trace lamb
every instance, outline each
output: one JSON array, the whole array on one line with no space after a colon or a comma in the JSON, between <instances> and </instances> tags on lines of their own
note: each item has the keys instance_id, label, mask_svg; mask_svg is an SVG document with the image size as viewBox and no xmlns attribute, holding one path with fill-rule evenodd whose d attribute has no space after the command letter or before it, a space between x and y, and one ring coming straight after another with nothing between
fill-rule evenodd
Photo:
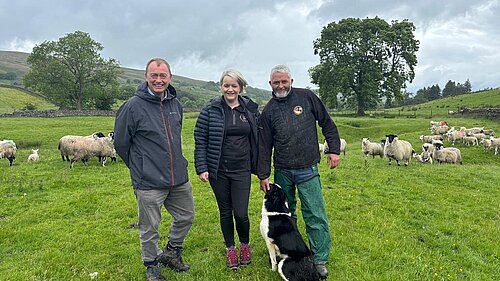
<instances>
[{"instance_id":1,"label":"lamb","mask_svg":"<svg viewBox=\"0 0 500 281\"><path fill-rule=\"evenodd\" d=\"M492 148L492 142L488 139L489 140L485 140L483 143L483 147L485 152L486 152Z\"/></svg>"},{"instance_id":2,"label":"lamb","mask_svg":"<svg viewBox=\"0 0 500 281\"><path fill-rule=\"evenodd\" d=\"M486 135L483 133L478 133L470 135L477 138L475 139L477 139L479 143L483 143L484 139L486 139Z\"/></svg>"},{"instance_id":3,"label":"lamb","mask_svg":"<svg viewBox=\"0 0 500 281\"><path fill-rule=\"evenodd\" d=\"M429 143L424 143L422 146L423 151L429 153L431 155L433 154L434 150L434 145Z\"/></svg>"},{"instance_id":4,"label":"lamb","mask_svg":"<svg viewBox=\"0 0 500 281\"><path fill-rule=\"evenodd\" d=\"M442 144L434 144L435 148L432 158L439 162L440 163L453 163L455 164L459 162L460 164L464 163L462 161L461 152L459 149L452 147L445 148Z\"/></svg>"},{"instance_id":5,"label":"lamb","mask_svg":"<svg viewBox=\"0 0 500 281\"><path fill-rule=\"evenodd\" d=\"M373 143L369 141L369 138L363 138L362 141L362 148L361 146L364 156L365 154L365 161L368 156L368 155L372 155L373 159L377 155L379 155L381 159L384 155L384 147L379 143Z\"/></svg>"},{"instance_id":6,"label":"lamb","mask_svg":"<svg viewBox=\"0 0 500 281\"><path fill-rule=\"evenodd\" d=\"M430 136L422 135L418 138L424 143L432 143L432 140L443 140L443 137L440 135L432 135Z\"/></svg>"},{"instance_id":7,"label":"lamb","mask_svg":"<svg viewBox=\"0 0 500 281\"><path fill-rule=\"evenodd\" d=\"M467 136L463 137L463 143L467 145L467 146L472 145L472 146L477 145L478 145L478 139L476 137L472 136Z\"/></svg>"},{"instance_id":8,"label":"lamb","mask_svg":"<svg viewBox=\"0 0 500 281\"><path fill-rule=\"evenodd\" d=\"M415 152L413 149L411 144L407 141L399 140L397 134L386 134L386 141L384 149L384 153L389 160L389 165L393 164L392 163L392 159L396 160L399 167L400 165L399 161L403 161L405 166L408 166L413 153Z\"/></svg>"},{"instance_id":9,"label":"lamb","mask_svg":"<svg viewBox=\"0 0 500 281\"><path fill-rule=\"evenodd\" d=\"M448 141L452 143L452 145L454 145L456 140L457 141L462 140L465 135L465 128L461 128L461 130L457 131L449 132L447 133L447 137Z\"/></svg>"},{"instance_id":10,"label":"lamb","mask_svg":"<svg viewBox=\"0 0 500 281\"><path fill-rule=\"evenodd\" d=\"M433 161L430 153L426 151L424 151L420 154L418 154L415 152L412 154L413 158L420 162L426 164L424 163L432 164Z\"/></svg>"},{"instance_id":11,"label":"lamb","mask_svg":"<svg viewBox=\"0 0 500 281\"><path fill-rule=\"evenodd\" d=\"M496 139L492 136L490 136L491 149L492 148L494 148L495 154L496 156L500 147L500 138L496 138Z\"/></svg>"},{"instance_id":12,"label":"lamb","mask_svg":"<svg viewBox=\"0 0 500 281\"><path fill-rule=\"evenodd\" d=\"M94 156L102 157L102 166L104 167L108 157L116 157L116 154L111 137L104 137L100 138L95 136L92 138L84 138L80 139L80 141L72 143L71 149L73 152L73 158L71 161L70 168L73 168L74 163L81 159L85 166L88 160Z\"/></svg>"},{"instance_id":13,"label":"lamb","mask_svg":"<svg viewBox=\"0 0 500 281\"><path fill-rule=\"evenodd\" d=\"M106 136L101 132L96 132L91 135L87 136L80 136L68 135L61 137L58 144L58 148L60 151L62 160L65 161L70 161L69 157L70 155L74 155L74 153L75 152L71 151L71 148L75 142L77 142L83 138L91 139L95 137L101 138Z\"/></svg>"},{"instance_id":14,"label":"lamb","mask_svg":"<svg viewBox=\"0 0 500 281\"><path fill-rule=\"evenodd\" d=\"M346 139L340 138L340 152L343 152L344 156L346 156L345 155L347 144L345 140ZM329 149L328 142L327 144L326 139L324 143L325 144L319 144L320 146L320 152L322 152L326 154ZM323 145L323 150L321 150L321 148Z\"/></svg>"},{"instance_id":15,"label":"lamb","mask_svg":"<svg viewBox=\"0 0 500 281\"><path fill-rule=\"evenodd\" d=\"M15 143L11 140L4 140L0 141L0 159L5 158L9 159L9 166L12 166L14 161L16 157L17 148Z\"/></svg>"},{"instance_id":16,"label":"lamb","mask_svg":"<svg viewBox=\"0 0 500 281\"><path fill-rule=\"evenodd\" d=\"M28 162L37 162L39 159L39 155L38 153L39 149L32 149L32 154L29 155L27 159Z\"/></svg>"}]
</instances>

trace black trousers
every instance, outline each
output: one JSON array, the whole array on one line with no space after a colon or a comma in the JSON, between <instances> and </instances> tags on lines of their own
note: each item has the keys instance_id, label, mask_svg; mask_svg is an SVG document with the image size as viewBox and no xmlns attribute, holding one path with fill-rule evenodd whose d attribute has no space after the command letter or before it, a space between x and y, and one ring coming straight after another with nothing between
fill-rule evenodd
<instances>
[{"instance_id":1,"label":"black trousers","mask_svg":"<svg viewBox=\"0 0 500 281\"><path fill-rule=\"evenodd\" d=\"M251 181L251 176L250 172L224 172L218 171L217 180L210 178L209 181L215 195L219 209L221 228L226 246L227 247L235 246L234 231L234 227L236 224L236 231L237 231L240 243L249 243L249 236L250 224L248 214L248 210Z\"/></svg>"}]
</instances>

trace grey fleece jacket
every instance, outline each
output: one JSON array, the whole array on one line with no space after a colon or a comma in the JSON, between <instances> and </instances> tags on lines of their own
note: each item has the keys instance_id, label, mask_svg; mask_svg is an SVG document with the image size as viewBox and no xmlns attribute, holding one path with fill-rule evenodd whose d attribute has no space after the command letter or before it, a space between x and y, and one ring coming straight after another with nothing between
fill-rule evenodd
<instances>
[{"instance_id":1,"label":"grey fleece jacket","mask_svg":"<svg viewBox=\"0 0 500 281\"><path fill-rule=\"evenodd\" d=\"M116 115L114 130L115 134L114 146L117 153L123 160L129 169L133 187L137 189L165 189L183 184L188 181L187 161L182 153L182 146L181 135L183 112L182 106L176 97L176 90L169 84L166 97L161 101L159 97L151 95L148 91L148 83L144 83L138 87L136 94L120 107Z\"/></svg>"}]
</instances>

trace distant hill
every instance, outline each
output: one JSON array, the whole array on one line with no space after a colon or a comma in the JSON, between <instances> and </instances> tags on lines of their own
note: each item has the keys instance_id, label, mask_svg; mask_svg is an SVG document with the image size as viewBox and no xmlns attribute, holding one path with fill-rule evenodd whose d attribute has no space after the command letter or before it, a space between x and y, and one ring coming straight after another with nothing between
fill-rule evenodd
<instances>
[{"instance_id":1,"label":"distant hill","mask_svg":"<svg viewBox=\"0 0 500 281\"><path fill-rule=\"evenodd\" d=\"M187 78L182 76L174 75L173 77L172 84L177 90L179 98L187 110L200 110L202 106L206 104L211 99L220 95L218 83L214 81L205 81ZM8 73L15 73L16 78L12 80L4 79L0 79L0 85L13 85L22 87L22 76L28 72L29 66L26 61L29 55L28 53L9 51L0 51L0 75ZM121 67L122 73L118 76L122 85L131 85L135 87L144 81L144 70L133 69L129 68ZM270 91L251 87L247 87L246 94L261 106L265 105L271 96Z\"/></svg>"}]
</instances>

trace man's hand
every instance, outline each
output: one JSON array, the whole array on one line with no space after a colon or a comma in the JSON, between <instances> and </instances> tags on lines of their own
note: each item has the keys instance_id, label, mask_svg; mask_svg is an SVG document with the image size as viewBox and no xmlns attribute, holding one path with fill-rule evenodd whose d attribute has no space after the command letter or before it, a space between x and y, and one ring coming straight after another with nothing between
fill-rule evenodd
<instances>
[{"instance_id":1,"label":"man's hand","mask_svg":"<svg viewBox=\"0 0 500 281\"><path fill-rule=\"evenodd\" d=\"M264 179L260 180L260 187L263 192L267 192L270 188L269 182L269 178Z\"/></svg>"},{"instance_id":2,"label":"man's hand","mask_svg":"<svg viewBox=\"0 0 500 281\"><path fill-rule=\"evenodd\" d=\"M333 169L339 165L340 161L340 156L336 154L327 154L327 164L331 170L332 169ZM262 182L261 185L262 187Z\"/></svg>"},{"instance_id":3,"label":"man's hand","mask_svg":"<svg viewBox=\"0 0 500 281\"><path fill-rule=\"evenodd\" d=\"M203 182L207 182L209 177L209 173L208 172L204 172L202 173L201 173L198 175L200 180Z\"/></svg>"}]
</instances>

